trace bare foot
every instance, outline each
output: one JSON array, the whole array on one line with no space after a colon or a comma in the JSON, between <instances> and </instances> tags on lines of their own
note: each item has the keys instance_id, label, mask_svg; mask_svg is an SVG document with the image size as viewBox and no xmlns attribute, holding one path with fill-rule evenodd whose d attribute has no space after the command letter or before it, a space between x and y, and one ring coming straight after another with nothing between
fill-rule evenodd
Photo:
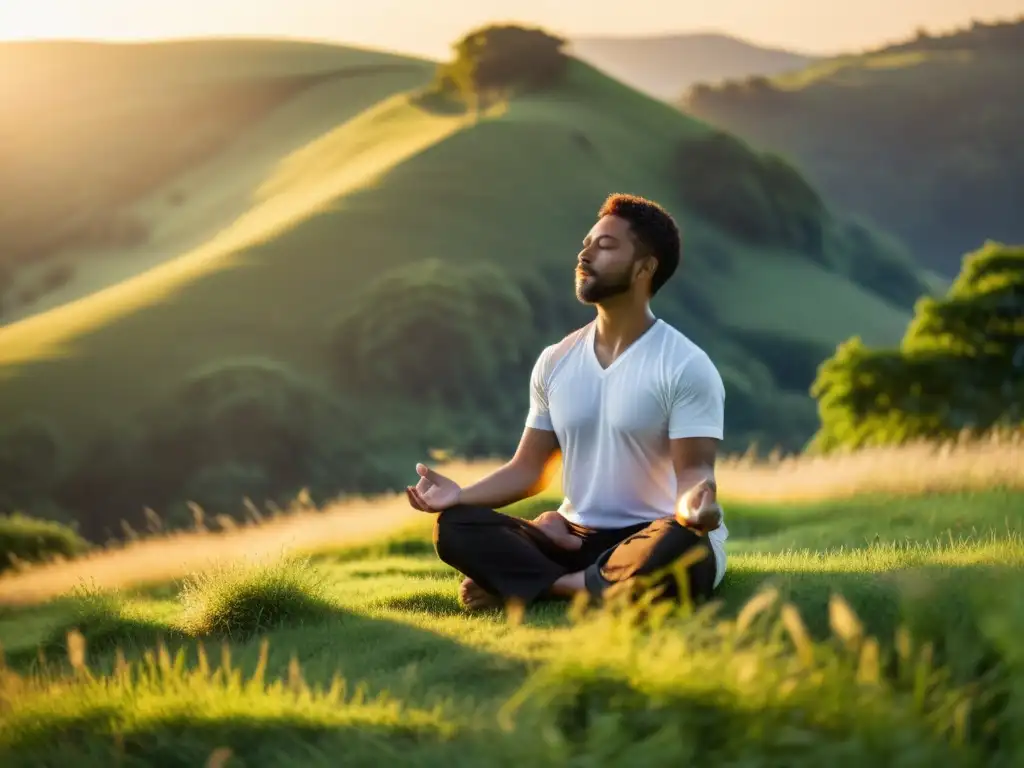
<instances>
[{"instance_id":1,"label":"bare foot","mask_svg":"<svg viewBox=\"0 0 1024 768\"><path fill-rule=\"evenodd\" d=\"M583 540L572 532L564 518L556 511L546 511L532 521L532 524L544 532L556 545L569 550L575 550L581 548Z\"/></svg>"},{"instance_id":2,"label":"bare foot","mask_svg":"<svg viewBox=\"0 0 1024 768\"><path fill-rule=\"evenodd\" d=\"M461 584L459 590L459 596L461 603L469 610L483 610L500 606L501 602L499 598L490 594L470 579L466 578Z\"/></svg>"}]
</instances>

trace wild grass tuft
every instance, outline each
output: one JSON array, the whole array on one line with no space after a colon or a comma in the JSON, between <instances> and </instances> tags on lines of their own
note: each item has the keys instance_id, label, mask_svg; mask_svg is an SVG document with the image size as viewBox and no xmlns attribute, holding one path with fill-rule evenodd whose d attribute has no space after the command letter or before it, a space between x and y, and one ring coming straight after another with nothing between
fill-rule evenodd
<instances>
[{"instance_id":1,"label":"wild grass tuft","mask_svg":"<svg viewBox=\"0 0 1024 768\"><path fill-rule=\"evenodd\" d=\"M283 558L254 563L232 563L194 574L184 582L180 596L182 604L180 626L187 634L195 636L220 636L236 639L243 639L285 624L300 624L324 619L334 611L327 598L325 580L306 558Z\"/></svg>"}]
</instances>

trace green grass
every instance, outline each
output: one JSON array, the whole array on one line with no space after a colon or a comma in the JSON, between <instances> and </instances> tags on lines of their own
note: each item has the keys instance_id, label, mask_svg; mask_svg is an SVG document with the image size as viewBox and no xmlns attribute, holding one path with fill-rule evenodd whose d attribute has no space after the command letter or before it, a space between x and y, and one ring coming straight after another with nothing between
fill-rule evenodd
<instances>
[{"instance_id":1,"label":"green grass","mask_svg":"<svg viewBox=\"0 0 1024 768\"><path fill-rule=\"evenodd\" d=\"M566 303L571 302L571 265L600 202L610 191L629 190L657 198L678 214L695 249L686 256L678 290L703 291L713 275L717 313L744 328L769 326L793 338L835 343L857 332L895 342L907 319L840 275L812 266L794 268L791 258L739 245L711 229L682 205L667 170L680 139L707 131L707 127L576 62L566 85L554 92L519 99L476 120L428 111L409 93L430 78L426 69L322 82L245 127L227 149L148 194L140 204L155 226L155 242L105 272L117 282L0 329L0 417L44 411L65 438L70 462L113 417L126 419L169 394L183 378L203 366L249 356L280 361L311 377L328 378L330 321L347 300L373 277L431 255L459 263L494 258L518 280L534 277L537 269L563 263ZM739 266L724 277L704 255L706 246L731 253ZM790 288L795 278L813 282L813 296L794 310ZM188 192L180 210L156 202L180 187ZM745 366L748 353L724 346L717 358L728 368L732 356ZM757 291L749 272L786 290ZM97 290L104 277L83 267L81 277ZM60 397L67 386L79 393L73 400ZM817 314L830 318L826 324L806 321Z\"/></svg>"},{"instance_id":2,"label":"green grass","mask_svg":"<svg viewBox=\"0 0 1024 768\"><path fill-rule=\"evenodd\" d=\"M230 748L238 765L355 763L401 760L423 765L621 763L637 759L675 764L689 758L757 765L860 765L871 759L902 765L1012 765L1024 752L1013 725L1024 705L1024 680L1017 640L1024 623L1016 595L1024 572L1024 497L996 490L982 493L908 498L881 497L783 506L729 505L730 561L719 602L711 612L638 615L620 606L582 615L563 604L538 605L519 617L494 612L467 616L455 601L459 576L432 555L428 517L372 546L320 553L308 562L260 563L160 587L103 595L87 589L42 606L0 612L0 637L12 671L0 681L0 753L5 765L55 765L82 749L76 765L106 765L118 753L127 765L200 765L218 748ZM512 511L528 515L547 502L540 500ZM216 624L249 631L226 635Z\"/></svg>"}]
</instances>

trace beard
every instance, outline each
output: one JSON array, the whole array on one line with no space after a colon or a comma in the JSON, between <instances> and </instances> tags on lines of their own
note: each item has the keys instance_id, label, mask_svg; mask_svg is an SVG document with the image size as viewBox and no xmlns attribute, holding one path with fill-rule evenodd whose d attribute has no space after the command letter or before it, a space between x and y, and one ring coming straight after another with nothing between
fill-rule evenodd
<instances>
[{"instance_id":1,"label":"beard","mask_svg":"<svg viewBox=\"0 0 1024 768\"><path fill-rule=\"evenodd\" d=\"M628 292L632 286L632 277L628 268L622 272L614 275L597 275L591 272L577 273L576 286L576 296L581 303L588 304L594 304Z\"/></svg>"}]
</instances>

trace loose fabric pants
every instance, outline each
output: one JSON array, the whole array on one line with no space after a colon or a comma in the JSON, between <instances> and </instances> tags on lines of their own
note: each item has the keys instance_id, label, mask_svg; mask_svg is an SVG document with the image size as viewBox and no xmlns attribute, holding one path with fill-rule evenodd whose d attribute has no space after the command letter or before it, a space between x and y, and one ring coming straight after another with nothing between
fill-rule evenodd
<instances>
[{"instance_id":1,"label":"loose fabric pants","mask_svg":"<svg viewBox=\"0 0 1024 768\"><path fill-rule=\"evenodd\" d=\"M583 570L587 591L599 600L608 588L628 585L665 569L695 547L704 547L706 556L686 568L691 601L700 602L711 597L716 573L714 553L706 539L670 518L618 529L591 529L569 523L570 528L582 539L582 546L572 551L554 544L544 532L524 520L480 506L458 505L438 513L434 527L434 546L439 558L471 579L483 589L507 602L512 598L526 604L550 596L547 591L560 576ZM657 579L656 586L662 597L678 597L677 580L670 574Z\"/></svg>"}]
</instances>

